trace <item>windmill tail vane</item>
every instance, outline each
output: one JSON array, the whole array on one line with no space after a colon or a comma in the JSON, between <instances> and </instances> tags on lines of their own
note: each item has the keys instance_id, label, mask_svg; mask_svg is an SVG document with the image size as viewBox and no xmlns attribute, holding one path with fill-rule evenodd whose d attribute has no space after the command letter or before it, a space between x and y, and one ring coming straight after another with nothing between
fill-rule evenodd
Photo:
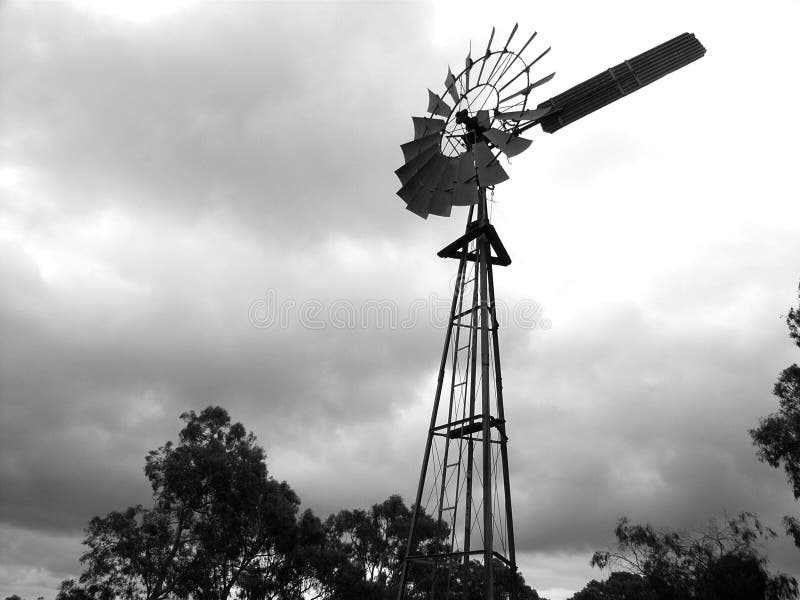
<instances>
[{"instance_id":1,"label":"windmill tail vane","mask_svg":"<svg viewBox=\"0 0 800 600\"><path fill-rule=\"evenodd\" d=\"M473 58L471 49L458 74L448 67L442 94L428 90L427 115L412 117L414 139L401 145L405 163L395 171L402 185L397 193L411 212L425 219L430 215L449 217L454 206L469 207L464 234L441 250L437 256L458 260L457 274L407 542L399 578L398 600L468 600L479 595L485 600L518 599L519 585L509 473L507 423L505 414L493 267L510 265L512 259L487 215L487 190L509 178L499 159L524 153L533 141L521 135L537 124L550 134L702 57L706 50L693 34L684 33L544 101L534 102L533 96L554 78L555 72L533 73L550 48L535 53L529 49L537 35L535 31L516 51L513 42L518 29L516 24L502 47L492 48L496 32L493 28L485 52ZM432 530L421 523L432 518L442 539L424 538Z\"/></svg>"}]
</instances>

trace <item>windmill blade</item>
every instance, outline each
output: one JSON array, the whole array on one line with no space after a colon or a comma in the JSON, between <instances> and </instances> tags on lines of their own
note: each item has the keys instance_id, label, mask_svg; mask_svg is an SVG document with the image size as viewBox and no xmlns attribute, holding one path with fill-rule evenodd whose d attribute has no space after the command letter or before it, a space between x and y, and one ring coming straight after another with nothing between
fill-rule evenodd
<instances>
[{"instance_id":1,"label":"windmill blade","mask_svg":"<svg viewBox=\"0 0 800 600\"><path fill-rule=\"evenodd\" d=\"M446 122L441 119L422 117L411 117L414 125L414 139L417 140L427 135L441 131L445 128Z\"/></svg>"},{"instance_id":2,"label":"windmill blade","mask_svg":"<svg viewBox=\"0 0 800 600\"><path fill-rule=\"evenodd\" d=\"M453 204L453 191L442 191L440 190L433 193L429 207L429 213L437 216L446 217L450 216Z\"/></svg>"},{"instance_id":3,"label":"windmill blade","mask_svg":"<svg viewBox=\"0 0 800 600\"><path fill-rule=\"evenodd\" d=\"M440 178L435 185L435 190L448 191L452 191L454 187L458 182L458 169L460 161L458 157L446 157L447 164Z\"/></svg>"},{"instance_id":4,"label":"windmill blade","mask_svg":"<svg viewBox=\"0 0 800 600\"><path fill-rule=\"evenodd\" d=\"M472 152L464 152L458 159L456 184L454 190L453 205L462 206L468 206L478 203L478 190L476 180L474 157Z\"/></svg>"},{"instance_id":5,"label":"windmill blade","mask_svg":"<svg viewBox=\"0 0 800 600\"><path fill-rule=\"evenodd\" d=\"M539 107L551 106L554 111L540 122L544 131L551 133L647 85L668 74L677 70L702 57L706 51L694 34L684 33L660 45L595 76L588 80L542 103Z\"/></svg>"},{"instance_id":6,"label":"windmill blade","mask_svg":"<svg viewBox=\"0 0 800 600\"><path fill-rule=\"evenodd\" d=\"M437 155L433 155L421 169L405 182L401 188L396 193L407 203L411 202L421 189L426 188L426 177L429 177L431 172L437 168Z\"/></svg>"},{"instance_id":7,"label":"windmill blade","mask_svg":"<svg viewBox=\"0 0 800 600\"><path fill-rule=\"evenodd\" d=\"M429 210L433 196L433 192L425 188L421 188L408 203L406 207L408 210L426 220L430 211Z\"/></svg>"},{"instance_id":8,"label":"windmill blade","mask_svg":"<svg viewBox=\"0 0 800 600\"><path fill-rule=\"evenodd\" d=\"M423 187L421 182L418 178L414 178L402 186L396 193L407 205Z\"/></svg>"},{"instance_id":9,"label":"windmill blade","mask_svg":"<svg viewBox=\"0 0 800 600\"><path fill-rule=\"evenodd\" d=\"M485 142L479 142L473 146L477 171L478 184L482 187L491 186L502 182L510 178L509 177Z\"/></svg>"},{"instance_id":10,"label":"windmill blade","mask_svg":"<svg viewBox=\"0 0 800 600\"><path fill-rule=\"evenodd\" d=\"M499 105L519 95L523 95L527 96L533 89L539 86L552 80L555 75L555 71L545 77L508 96L500 100Z\"/></svg>"},{"instance_id":11,"label":"windmill blade","mask_svg":"<svg viewBox=\"0 0 800 600\"><path fill-rule=\"evenodd\" d=\"M470 72L472 67L474 63L473 59L471 57L471 40L470 43L470 49L467 56L465 60L465 91L469 91L470 87Z\"/></svg>"},{"instance_id":12,"label":"windmill blade","mask_svg":"<svg viewBox=\"0 0 800 600\"><path fill-rule=\"evenodd\" d=\"M454 188L452 204L455 206L470 206L478 203L479 199L478 188L475 182L470 182L472 183L459 184Z\"/></svg>"},{"instance_id":13,"label":"windmill blade","mask_svg":"<svg viewBox=\"0 0 800 600\"><path fill-rule=\"evenodd\" d=\"M441 154L435 154L432 158L420 171L417 176L423 185L429 189L434 190L442 176L449 163L448 159Z\"/></svg>"},{"instance_id":14,"label":"windmill blade","mask_svg":"<svg viewBox=\"0 0 800 600\"><path fill-rule=\"evenodd\" d=\"M486 49L484 56L484 60L481 60L481 66L476 84L480 84L481 79L487 60L491 53L491 44L493 40L495 33L495 27L493 27L490 36Z\"/></svg>"},{"instance_id":15,"label":"windmill blade","mask_svg":"<svg viewBox=\"0 0 800 600\"><path fill-rule=\"evenodd\" d=\"M407 162L426 150L431 147L438 147L440 142L441 134L439 133L433 133L407 143L401 145L401 149L403 153L405 162Z\"/></svg>"},{"instance_id":16,"label":"windmill blade","mask_svg":"<svg viewBox=\"0 0 800 600\"><path fill-rule=\"evenodd\" d=\"M528 46L538 34L535 30L534 32L522 47L517 51L516 52L517 55L522 56L525 50Z\"/></svg>"},{"instance_id":17,"label":"windmill blade","mask_svg":"<svg viewBox=\"0 0 800 600\"><path fill-rule=\"evenodd\" d=\"M449 160L442 155L437 153L432 156L419 171L410 177L397 192L397 195L401 197L406 203L412 202L421 189L427 189L433 192L447 167L449 166Z\"/></svg>"},{"instance_id":18,"label":"windmill blade","mask_svg":"<svg viewBox=\"0 0 800 600\"><path fill-rule=\"evenodd\" d=\"M506 132L496 129L490 129L483 133L484 137L503 152L506 156L511 157L518 155L528 148L532 144L532 140L520 137L512 133Z\"/></svg>"},{"instance_id":19,"label":"windmill blade","mask_svg":"<svg viewBox=\"0 0 800 600\"><path fill-rule=\"evenodd\" d=\"M504 53L506 51L508 47L518 28L518 23L515 23L515 24L504 47L503 49Z\"/></svg>"},{"instance_id":20,"label":"windmill blade","mask_svg":"<svg viewBox=\"0 0 800 600\"><path fill-rule=\"evenodd\" d=\"M418 173L431 158L438 153L439 149L437 146L431 146L395 171L396 175L404 186L417 173Z\"/></svg>"},{"instance_id":21,"label":"windmill blade","mask_svg":"<svg viewBox=\"0 0 800 600\"><path fill-rule=\"evenodd\" d=\"M479 110L476 114L477 123L480 127L484 129L488 129L491 125L491 120L490 115L488 110Z\"/></svg>"},{"instance_id":22,"label":"windmill blade","mask_svg":"<svg viewBox=\"0 0 800 600\"><path fill-rule=\"evenodd\" d=\"M486 51L485 52L485 56L489 56L491 52L491 44L493 40L495 33L495 28L493 25L492 29L487 45Z\"/></svg>"},{"instance_id":23,"label":"windmill blade","mask_svg":"<svg viewBox=\"0 0 800 600\"><path fill-rule=\"evenodd\" d=\"M458 159L457 176L456 180L458 184L463 184L475 180L475 167L473 153L468 151L460 155Z\"/></svg>"},{"instance_id":24,"label":"windmill blade","mask_svg":"<svg viewBox=\"0 0 800 600\"><path fill-rule=\"evenodd\" d=\"M448 118L452 111L451 107L435 93L428 89L429 96L428 113L435 114Z\"/></svg>"},{"instance_id":25,"label":"windmill blade","mask_svg":"<svg viewBox=\"0 0 800 600\"><path fill-rule=\"evenodd\" d=\"M500 120L506 121L511 120L517 121L524 120L537 121L551 112L552 108L553 107L547 106L535 109L529 109L521 111L501 112L496 112L495 117Z\"/></svg>"},{"instance_id":26,"label":"windmill blade","mask_svg":"<svg viewBox=\"0 0 800 600\"><path fill-rule=\"evenodd\" d=\"M448 93L449 93L455 105L459 103L460 98L457 90L456 89L456 80L448 65L448 74L445 80L444 84Z\"/></svg>"}]
</instances>

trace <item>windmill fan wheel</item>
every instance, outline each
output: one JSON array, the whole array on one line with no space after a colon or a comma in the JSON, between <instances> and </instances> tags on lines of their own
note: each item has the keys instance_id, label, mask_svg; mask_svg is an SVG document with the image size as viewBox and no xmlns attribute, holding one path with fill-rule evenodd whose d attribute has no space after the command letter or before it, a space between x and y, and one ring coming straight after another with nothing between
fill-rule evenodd
<instances>
[{"instance_id":1,"label":"windmill fan wheel","mask_svg":"<svg viewBox=\"0 0 800 600\"><path fill-rule=\"evenodd\" d=\"M408 210L425 219L429 214L450 217L452 206L469 206L478 202L479 188L491 187L509 178L498 160L501 154L511 158L530 147L531 141L521 136L521 127L527 129L549 113L550 107L539 108L530 100L532 91L551 80L555 72L538 79L531 76L532 69L551 49L546 49L527 62L525 52L537 36L535 31L518 50L510 49L518 28L516 24L502 48L492 50L495 30L491 33L485 52L475 59L468 53L464 68L456 76L449 67L442 95L428 90L428 116L412 118L414 129L414 140L401 145L405 164L395 171L402 185L397 193L406 203Z\"/></svg>"}]
</instances>

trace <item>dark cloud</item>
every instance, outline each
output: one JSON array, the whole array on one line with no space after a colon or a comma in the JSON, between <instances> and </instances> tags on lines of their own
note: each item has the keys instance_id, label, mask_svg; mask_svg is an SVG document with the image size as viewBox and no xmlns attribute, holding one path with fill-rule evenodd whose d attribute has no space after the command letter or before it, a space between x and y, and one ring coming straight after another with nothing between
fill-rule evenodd
<instances>
[{"instance_id":1,"label":"dark cloud","mask_svg":"<svg viewBox=\"0 0 800 600\"><path fill-rule=\"evenodd\" d=\"M313 3L290 7L280 3L249 3L240 5L214 4L148 28L126 26L100 19L92 21L68 6L38 5L10 10L7 16L5 106L5 134L13 146L16 159L47 166L47 177L58 182L58 195L68 198L75 211L122 202L135 210L178 211L176 218L193 219L213 207L224 206L264 235L310 242L332 227L362 228L397 221L389 204L371 199L390 196L397 185L393 175L381 166L401 161L397 144L411 133L403 94L389 85L397 74L422 57L413 50L399 52L407 30L419 28L422 6ZM423 108L424 94L415 103Z\"/></svg>"}]
</instances>

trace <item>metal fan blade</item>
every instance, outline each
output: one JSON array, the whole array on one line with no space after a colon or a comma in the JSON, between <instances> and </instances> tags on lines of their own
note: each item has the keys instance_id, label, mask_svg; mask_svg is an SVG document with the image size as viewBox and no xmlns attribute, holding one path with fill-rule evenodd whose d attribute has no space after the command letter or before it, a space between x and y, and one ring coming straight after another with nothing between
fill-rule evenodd
<instances>
[{"instance_id":1,"label":"metal fan blade","mask_svg":"<svg viewBox=\"0 0 800 600\"><path fill-rule=\"evenodd\" d=\"M448 159L440 154L436 153L421 167L417 173L413 174L410 178L396 194L409 203L422 187L434 191L437 185L449 163Z\"/></svg>"},{"instance_id":2,"label":"metal fan blade","mask_svg":"<svg viewBox=\"0 0 800 600\"><path fill-rule=\"evenodd\" d=\"M460 155L457 160L457 174L453 197L453 205L462 206L466 206L478 203L478 193L476 179L474 157L472 152L468 151Z\"/></svg>"},{"instance_id":3,"label":"metal fan blade","mask_svg":"<svg viewBox=\"0 0 800 600\"><path fill-rule=\"evenodd\" d=\"M487 60L491 53L491 44L493 40L495 32L495 27L493 27L490 36L484 56L484 60L481 61L481 67L479 71L478 78L475 85L480 84L481 79Z\"/></svg>"},{"instance_id":4,"label":"metal fan blade","mask_svg":"<svg viewBox=\"0 0 800 600\"><path fill-rule=\"evenodd\" d=\"M551 106L546 106L535 109L530 109L521 111L501 112L496 112L495 117L500 120L516 120L514 121L527 120L534 121L542 118L551 112L552 108Z\"/></svg>"},{"instance_id":5,"label":"metal fan blade","mask_svg":"<svg viewBox=\"0 0 800 600\"><path fill-rule=\"evenodd\" d=\"M431 190L435 190L437 185L449 163L448 159L441 154L435 154L429 162L422 168L418 174L418 176L424 186Z\"/></svg>"},{"instance_id":6,"label":"metal fan blade","mask_svg":"<svg viewBox=\"0 0 800 600\"><path fill-rule=\"evenodd\" d=\"M396 193L407 205L423 187L418 178L414 178L400 188Z\"/></svg>"},{"instance_id":7,"label":"metal fan blade","mask_svg":"<svg viewBox=\"0 0 800 600\"><path fill-rule=\"evenodd\" d=\"M436 190L451 191L457 183L459 162L460 162L458 157L446 157L447 164L439 180L435 185Z\"/></svg>"},{"instance_id":8,"label":"metal fan blade","mask_svg":"<svg viewBox=\"0 0 800 600\"><path fill-rule=\"evenodd\" d=\"M452 111L451 107L435 93L428 89L429 96L428 113L437 114L444 117L448 117Z\"/></svg>"},{"instance_id":9,"label":"metal fan blade","mask_svg":"<svg viewBox=\"0 0 800 600\"><path fill-rule=\"evenodd\" d=\"M411 117L414 125L414 136L415 140L419 139L427 135L441 131L445 128L445 121L441 119L421 117Z\"/></svg>"},{"instance_id":10,"label":"metal fan blade","mask_svg":"<svg viewBox=\"0 0 800 600\"><path fill-rule=\"evenodd\" d=\"M401 147L404 157L407 162L430 147L438 147L440 142L441 134L439 133L434 133L422 137L413 141L402 144Z\"/></svg>"},{"instance_id":11,"label":"metal fan blade","mask_svg":"<svg viewBox=\"0 0 800 600\"><path fill-rule=\"evenodd\" d=\"M479 142L473 146L475 157L475 161L477 168L477 174L478 182L481 187L491 186L509 179L509 177L485 142Z\"/></svg>"},{"instance_id":12,"label":"metal fan blade","mask_svg":"<svg viewBox=\"0 0 800 600\"><path fill-rule=\"evenodd\" d=\"M554 72L535 82L530 84L524 88L500 100L499 103L501 104L519 95L527 95L535 88L539 86L552 80L556 73Z\"/></svg>"},{"instance_id":13,"label":"metal fan blade","mask_svg":"<svg viewBox=\"0 0 800 600\"><path fill-rule=\"evenodd\" d=\"M504 47L504 52L508 47L518 28L518 23L515 23L515 24L507 41Z\"/></svg>"},{"instance_id":14,"label":"metal fan blade","mask_svg":"<svg viewBox=\"0 0 800 600\"><path fill-rule=\"evenodd\" d=\"M517 55L522 56L525 50L537 35L537 34L536 30L534 32L523 46L516 53Z\"/></svg>"},{"instance_id":15,"label":"metal fan blade","mask_svg":"<svg viewBox=\"0 0 800 600\"><path fill-rule=\"evenodd\" d=\"M448 217L450 216L453 204L453 191L434 191L430 204L429 209L430 214L443 217Z\"/></svg>"},{"instance_id":16,"label":"metal fan blade","mask_svg":"<svg viewBox=\"0 0 800 600\"><path fill-rule=\"evenodd\" d=\"M529 93L533 89L539 86L552 80L556 73L554 72L550 74L533 83L529 84L526 88L525 94Z\"/></svg>"},{"instance_id":17,"label":"metal fan blade","mask_svg":"<svg viewBox=\"0 0 800 600\"><path fill-rule=\"evenodd\" d=\"M434 194L429 189L422 188L408 203L406 208L410 211L426 220L430 210L430 205Z\"/></svg>"},{"instance_id":18,"label":"metal fan blade","mask_svg":"<svg viewBox=\"0 0 800 600\"><path fill-rule=\"evenodd\" d=\"M483 133L484 137L501 150L506 156L511 157L518 155L528 148L532 144L531 140L506 132L501 131L497 129L490 129Z\"/></svg>"},{"instance_id":19,"label":"metal fan blade","mask_svg":"<svg viewBox=\"0 0 800 600\"><path fill-rule=\"evenodd\" d=\"M475 180L475 167L472 152L465 152L459 156L458 161L457 176L456 180L458 184L463 184Z\"/></svg>"},{"instance_id":20,"label":"metal fan blade","mask_svg":"<svg viewBox=\"0 0 800 600\"><path fill-rule=\"evenodd\" d=\"M465 91L468 91L470 88L470 71L474 63L471 57L471 41L470 43L470 50L465 60Z\"/></svg>"},{"instance_id":21,"label":"metal fan blade","mask_svg":"<svg viewBox=\"0 0 800 600\"><path fill-rule=\"evenodd\" d=\"M474 181L470 183L456 185L454 189L452 203L455 206L468 206L477 204L479 198L477 185Z\"/></svg>"},{"instance_id":22,"label":"metal fan blade","mask_svg":"<svg viewBox=\"0 0 800 600\"><path fill-rule=\"evenodd\" d=\"M460 99L458 92L456 89L456 80L448 65L448 73L444 83L448 92L453 100L454 104L458 104Z\"/></svg>"},{"instance_id":23,"label":"metal fan blade","mask_svg":"<svg viewBox=\"0 0 800 600\"><path fill-rule=\"evenodd\" d=\"M476 114L477 123L481 128L488 129L491 125L491 121L490 116L488 110L479 110Z\"/></svg>"},{"instance_id":24,"label":"metal fan blade","mask_svg":"<svg viewBox=\"0 0 800 600\"><path fill-rule=\"evenodd\" d=\"M437 154L439 150L438 146L431 146L422 153L418 155L396 170L395 172L402 184L405 185L433 156Z\"/></svg>"}]
</instances>

